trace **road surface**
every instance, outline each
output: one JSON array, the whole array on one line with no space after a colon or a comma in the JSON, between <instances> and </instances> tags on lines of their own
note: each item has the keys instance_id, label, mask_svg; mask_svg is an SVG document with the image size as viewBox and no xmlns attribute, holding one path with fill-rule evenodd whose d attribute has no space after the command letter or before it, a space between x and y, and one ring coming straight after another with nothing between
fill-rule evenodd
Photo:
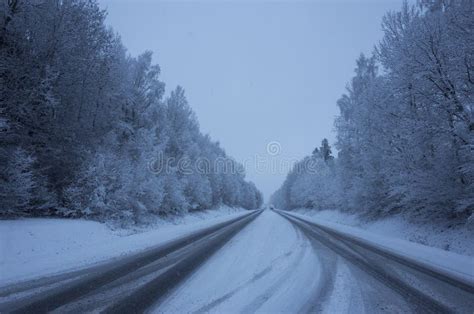
<instances>
[{"instance_id":1,"label":"road surface","mask_svg":"<svg viewBox=\"0 0 474 314\"><path fill-rule=\"evenodd\" d=\"M451 313L472 313L474 309L474 288L471 284L432 270L416 263L377 249L284 212L266 210L249 213L245 216L207 228L144 252L87 269L0 288L0 312L35 313L51 312L62 313L102 312L111 313L209 313L270 313L281 312L344 313Z\"/></svg>"}]
</instances>

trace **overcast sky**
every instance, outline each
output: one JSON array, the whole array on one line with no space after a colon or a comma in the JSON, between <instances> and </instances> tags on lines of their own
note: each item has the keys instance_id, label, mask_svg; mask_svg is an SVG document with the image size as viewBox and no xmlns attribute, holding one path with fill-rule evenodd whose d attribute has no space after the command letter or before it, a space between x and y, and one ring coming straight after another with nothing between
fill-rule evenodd
<instances>
[{"instance_id":1,"label":"overcast sky","mask_svg":"<svg viewBox=\"0 0 474 314\"><path fill-rule=\"evenodd\" d=\"M108 11L107 21L121 36L124 44L134 56L146 50L154 51L154 60L162 69L162 79L167 85L167 94L178 84L185 88L189 103L197 114L202 131L219 141L228 154L246 165L247 177L256 183L267 199L284 181L289 163L311 153L324 137L334 143L333 121L338 112L336 103L353 74L356 59L361 52L370 53L382 36L380 24L385 11L400 9L402 2L392 0L348 1L221 2L213 1L189 2L118 0L100 0L100 5ZM277 141L281 149L275 156L267 154L267 144Z\"/></svg>"}]
</instances>

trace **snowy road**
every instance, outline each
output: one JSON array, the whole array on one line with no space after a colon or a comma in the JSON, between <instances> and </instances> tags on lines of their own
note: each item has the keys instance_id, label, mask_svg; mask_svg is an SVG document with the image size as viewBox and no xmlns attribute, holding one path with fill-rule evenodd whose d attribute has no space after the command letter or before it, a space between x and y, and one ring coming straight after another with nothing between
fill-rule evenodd
<instances>
[{"instance_id":1,"label":"snowy road","mask_svg":"<svg viewBox=\"0 0 474 314\"><path fill-rule=\"evenodd\" d=\"M255 211L199 230L147 250L84 269L19 283L0 288L0 313L45 313L49 312L66 313L79 313L95 311L104 312L141 312L149 307L164 295L230 239L240 230L259 215L260 211Z\"/></svg>"},{"instance_id":2,"label":"snowy road","mask_svg":"<svg viewBox=\"0 0 474 314\"><path fill-rule=\"evenodd\" d=\"M474 296L472 286L452 282L436 273L420 273L419 269L412 269L413 265L399 263L391 256L385 257L358 246L353 243L325 232L303 221L267 210L244 229L188 279L163 302L155 306L154 313L203 312L227 313L232 312L249 313L302 312L335 313L422 313L426 312L443 313L455 312L464 313L471 313L474 308Z\"/></svg>"},{"instance_id":3,"label":"snowy road","mask_svg":"<svg viewBox=\"0 0 474 314\"><path fill-rule=\"evenodd\" d=\"M314 305L312 301L324 296L327 288L319 259L310 242L300 231L274 212L266 210L253 222L246 227L223 248L209 260L164 302L155 308L155 312L214 312L218 313L233 312L240 312L251 313L256 311L267 312L309 312Z\"/></svg>"},{"instance_id":4,"label":"snowy road","mask_svg":"<svg viewBox=\"0 0 474 314\"><path fill-rule=\"evenodd\" d=\"M0 290L0 312L39 313L47 312L66 313L90 312L129 313L153 312L158 313L267 313L284 312L349 313L432 313L471 313L474 308L474 288L471 284L386 253L353 238L347 237L287 213L267 210L238 217L203 229L141 253L83 270L15 285Z\"/></svg>"},{"instance_id":5,"label":"snowy road","mask_svg":"<svg viewBox=\"0 0 474 314\"><path fill-rule=\"evenodd\" d=\"M400 313L448 313L452 312L471 313L474 308L474 287L471 282L467 283L421 265L404 257L393 255L352 237L347 237L331 229L326 229L291 214L280 212L291 223L298 226L312 242L315 248L333 267L331 274L333 285L327 303L323 305L322 312L334 313L339 312L371 313L375 312Z\"/></svg>"}]
</instances>

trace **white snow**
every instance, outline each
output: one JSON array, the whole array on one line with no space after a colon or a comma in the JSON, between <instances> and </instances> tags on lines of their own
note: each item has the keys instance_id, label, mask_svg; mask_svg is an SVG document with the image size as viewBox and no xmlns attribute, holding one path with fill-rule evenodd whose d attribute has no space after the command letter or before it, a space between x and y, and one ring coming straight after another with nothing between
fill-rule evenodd
<instances>
[{"instance_id":1,"label":"white snow","mask_svg":"<svg viewBox=\"0 0 474 314\"><path fill-rule=\"evenodd\" d=\"M309 241L287 221L274 212L267 210L242 230L186 280L161 304L153 311L161 313L183 313L198 312L231 313L247 313L260 312L264 313L287 312L295 312L308 305L304 304L313 296L318 284L320 266L319 261Z\"/></svg>"},{"instance_id":2,"label":"white snow","mask_svg":"<svg viewBox=\"0 0 474 314\"><path fill-rule=\"evenodd\" d=\"M466 255L459 254L398 238L384 235L384 229L373 228L375 231L368 231L361 228L333 222L321 217L332 215L328 213L321 214L311 217L298 213L292 212L290 214L332 229L345 234L353 238L364 241L369 244L419 262L439 271L459 279L467 281L474 285L474 257ZM346 217L344 221L354 222L355 217ZM344 217L339 213L331 216L336 219ZM385 222L387 229L389 223Z\"/></svg>"},{"instance_id":3,"label":"white snow","mask_svg":"<svg viewBox=\"0 0 474 314\"><path fill-rule=\"evenodd\" d=\"M15 282L81 268L119 256L136 252L208 226L249 213L243 209L223 208L192 213L166 221L162 220L156 223L147 230L135 230L131 231L122 229L112 230L104 224L92 221L63 219L34 219L4 220L0 221L0 286Z\"/></svg>"},{"instance_id":4,"label":"white snow","mask_svg":"<svg viewBox=\"0 0 474 314\"><path fill-rule=\"evenodd\" d=\"M468 226L454 228L447 228L447 226L437 225L428 223L424 224L416 224L398 216L390 217L373 221L363 221L355 214L349 214L341 212L337 210L325 210L319 211L303 208L292 211L309 216L318 220L331 222L356 227L373 233L418 243L428 246L434 247L449 251L463 255L474 256L474 230Z\"/></svg>"},{"instance_id":5,"label":"white snow","mask_svg":"<svg viewBox=\"0 0 474 314\"><path fill-rule=\"evenodd\" d=\"M358 290L357 282L354 278L348 266L339 259L337 259L334 287L328 300L324 305L322 313L326 314L341 313L362 313L366 312L364 308L362 295L361 294L360 287Z\"/></svg>"}]
</instances>

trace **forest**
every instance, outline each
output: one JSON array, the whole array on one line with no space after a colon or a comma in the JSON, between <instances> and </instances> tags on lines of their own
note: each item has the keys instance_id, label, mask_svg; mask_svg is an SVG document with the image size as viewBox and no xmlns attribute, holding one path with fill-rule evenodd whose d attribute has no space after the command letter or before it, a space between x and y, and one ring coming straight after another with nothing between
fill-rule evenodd
<instances>
[{"instance_id":1,"label":"forest","mask_svg":"<svg viewBox=\"0 0 474 314\"><path fill-rule=\"evenodd\" d=\"M362 55L357 59L354 76L347 86L347 92L336 102L340 112L335 121L337 159L333 156L328 141L324 140L319 148L295 165L278 191L273 194L272 202L275 206L286 209L306 208L323 209L335 209L372 218L400 214L416 221L456 221L463 223L473 220L474 202L474 2L462 1L420 1L415 5L404 4L400 11L387 13L383 18L382 27L384 35L370 56Z\"/></svg>"},{"instance_id":2,"label":"forest","mask_svg":"<svg viewBox=\"0 0 474 314\"><path fill-rule=\"evenodd\" d=\"M253 183L246 181L243 167L226 154L220 144L201 132L198 121L185 96L184 89L178 86L165 97L165 84L160 79L160 67L152 61L152 53L147 51L136 57L130 55L116 32L105 24L106 13L95 0L41 1L10 0L0 3L0 217L32 216L82 217L104 221L119 221L144 224L151 215L178 214L225 205L254 209L262 205L262 196ZM193 165L202 160L206 161L205 171L197 171ZM166 161L166 169L158 169L156 163Z\"/></svg>"}]
</instances>

